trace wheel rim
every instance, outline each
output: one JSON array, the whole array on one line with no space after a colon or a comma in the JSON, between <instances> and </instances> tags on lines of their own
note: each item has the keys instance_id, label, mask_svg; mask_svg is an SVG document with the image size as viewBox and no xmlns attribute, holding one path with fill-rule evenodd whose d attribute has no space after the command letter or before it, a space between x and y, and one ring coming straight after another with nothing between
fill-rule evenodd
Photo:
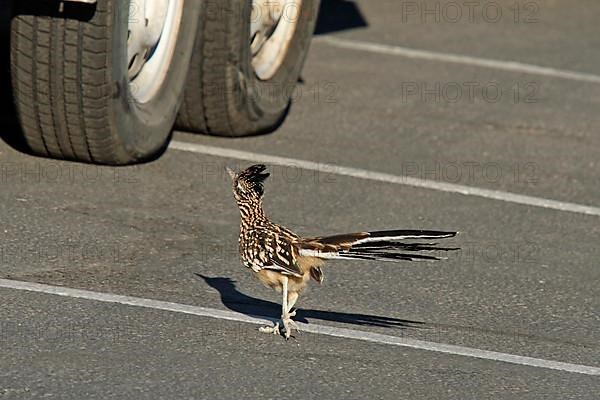
<instances>
[{"instance_id":1,"label":"wheel rim","mask_svg":"<svg viewBox=\"0 0 600 400\"><path fill-rule=\"evenodd\" d=\"M252 7L250 34L252 58L252 65L258 78L262 80L267 80L273 77L285 59L299 19L302 0L253 0Z\"/></svg>"},{"instance_id":2,"label":"wheel rim","mask_svg":"<svg viewBox=\"0 0 600 400\"><path fill-rule=\"evenodd\" d=\"M130 14L128 20L128 38L127 43L128 73L131 94L137 102L146 103L154 97L163 83L172 60L182 16L184 0L137 0L129 5Z\"/></svg>"}]
</instances>

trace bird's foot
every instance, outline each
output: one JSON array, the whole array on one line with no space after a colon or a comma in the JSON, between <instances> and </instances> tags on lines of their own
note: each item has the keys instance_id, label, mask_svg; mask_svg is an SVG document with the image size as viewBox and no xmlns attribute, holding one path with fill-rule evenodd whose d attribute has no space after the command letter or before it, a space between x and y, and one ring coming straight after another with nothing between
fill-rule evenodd
<instances>
[{"instance_id":1,"label":"bird's foot","mask_svg":"<svg viewBox=\"0 0 600 400\"><path fill-rule=\"evenodd\" d=\"M296 312L294 311L289 313L283 314L281 320L283 327L282 335L286 338L286 340L290 338L291 337L292 329L299 331L299 328L295 321L292 320L291 317L295 316Z\"/></svg>"},{"instance_id":2,"label":"bird's foot","mask_svg":"<svg viewBox=\"0 0 600 400\"><path fill-rule=\"evenodd\" d=\"M273 325L275 326L268 326L260 327L259 330L260 332L265 333L280 335L279 322L277 322Z\"/></svg>"},{"instance_id":3,"label":"bird's foot","mask_svg":"<svg viewBox=\"0 0 600 400\"><path fill-rule=\"evenodd\" d=\"M299 331L299 328L295 321L292 320L291 317L295 316L296 312L295 311L282 315L281 320L277 322L272 326L268 326L260 327L259 331L263 333L273 334L285 336L286 340L290 338L293 330Z\"/></svg>"}]
</instances>

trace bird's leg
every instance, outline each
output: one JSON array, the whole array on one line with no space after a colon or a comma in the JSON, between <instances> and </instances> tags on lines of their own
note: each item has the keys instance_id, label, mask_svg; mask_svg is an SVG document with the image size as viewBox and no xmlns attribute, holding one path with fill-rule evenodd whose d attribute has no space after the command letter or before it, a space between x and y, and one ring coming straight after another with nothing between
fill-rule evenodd
<instances>
[{"instance_id":1,"label":"bird's leg","mask_svg":"<svg viewBox=\"0 0 600 400\"><path fill-rule=\"evenodd\" d=\"M289 317L292 317L296 315L296 312L290 312L299 297L298 292L290 292L288 296L288 303L287 312Z\"/></svg>"},{"instance_id":2,"label":"bird's leg","mask_svg":"<svg viewBox=\"0 0 600 400\"><path fill-rule=\"evenodd\" d=\"M287 340L291 335L292 329L299 331L298 325L291 318L296 315L296 312L290 312L292 308L296 302L299 296L297 292L289 292L287 285L288 283L288 279L286 276L283 282L282 318L281 319L284 329L283 333Z\"/></svg>"},{"instance_id":3,"label":"bird's leg","mask_svg":"<svg viewBox=\"0 0 600 400\"><path fill-rule=\"evenodd\" d=\"M282 282L282 311L281 320L284 329L283 334L287 340L291 335L291 328L290 323L291 319L289 315L288 300L288 277L283 275Z\"/></svg>"},{"instance_id":4,"label":"bird's leg","mask_svg":"<svg viewBox=\"0 0 600 400\"><path fill-rule=\"evenodd\" d=\"M288 292L288 276L283 276L282 281L282 309L281 320L273 326L262 327L258 330L264 333L283 334L287 340L291 335L292 328L298 329L297 324L290 318L296 315L296 312L289 313L298 298L298 293L294 292ZM280 327L284 329L280 331Z\"/></svg>"},{"instance_id":5,"label":"bird's leg","mask_svg":"<svg viewBox=\"0 0 600 400\"><path fill-rule=\"evenodd\" d=\"M285 318L288 314L288 300L287 302L288 294L288 286L287 288L288 278L285 276L283 276L282 283L283 300L282 301L282 313L280 322L282 323L284 330L283 332L287 340L290 335L290 331L286 324L286 320L289 320L289 317ZM274 326L270 327L268 326L259 328L259 332L267 333L280 334L280 323L276 322Z\"/></svg>"},{"instance_id":6,"label":"bird's leg","mask_svg":"<svg viewBox=\"0 0 600 400\"><path fill-rule=\"evenodd\" d=\"M289 310L288 309L288 280L287 276L283 276L282 283L282 295L283 293L282 302L282 321L286 316Z\"/></svg>"},{"instance_id":7,"label":"bird's leg","mask_svg":"<svg viewBox=\"0 0 600 400\"><path fill-rule=\"evenodd\" d=\"M296 311L290 312L291 311L299 296L298 292L289 292L287 299L287 307L283 319L285 325L287 321L286 330L287 331L289 327L299 331L299 328L295 321L291 319L296 315Z\"/></svg>"}]
</instances>

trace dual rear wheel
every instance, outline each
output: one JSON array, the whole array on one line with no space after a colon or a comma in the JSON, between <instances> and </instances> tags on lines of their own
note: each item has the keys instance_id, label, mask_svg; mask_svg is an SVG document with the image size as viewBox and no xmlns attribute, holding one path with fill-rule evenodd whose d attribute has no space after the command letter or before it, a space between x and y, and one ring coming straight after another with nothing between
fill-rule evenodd
<instances>
[{"instance_id":1,"label":"dual rear wheel","mask_svg":"<svg viewBox=\"0 0 600 400\"><path fill-rule=\"evenodd\" d=\"M31 151L41 156L112 165L135 163L154 157L164 149L174 124L180 129L223 136L244 136L273 130L282 122L290 102L289 85L296 83L310 43L318 7L318 0L207 0L203 1L185 0L99 0L94 4L50 1L29 2L16 6L11 24L11 67L13 94L24 139Z\"/></svg>"}]
</instances>

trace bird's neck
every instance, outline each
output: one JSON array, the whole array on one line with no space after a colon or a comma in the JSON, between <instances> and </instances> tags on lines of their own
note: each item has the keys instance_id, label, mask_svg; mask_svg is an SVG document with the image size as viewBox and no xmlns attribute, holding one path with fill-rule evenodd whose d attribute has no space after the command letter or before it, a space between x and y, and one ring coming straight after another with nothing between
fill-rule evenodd
<instances>
[{"instance_id":1,"label":"bird's neck","mask_svg":"<svg viewBox=\"0 0 600 400\"><path fill-rule=\"evenodd\" d=\"M250 228L257 223L263 222L267 220L267 218L264 212L262 205L262 201L259 199L254 199L238 203L241 219L241 226L242 230Z\"/></svg>"}]
</instances>

